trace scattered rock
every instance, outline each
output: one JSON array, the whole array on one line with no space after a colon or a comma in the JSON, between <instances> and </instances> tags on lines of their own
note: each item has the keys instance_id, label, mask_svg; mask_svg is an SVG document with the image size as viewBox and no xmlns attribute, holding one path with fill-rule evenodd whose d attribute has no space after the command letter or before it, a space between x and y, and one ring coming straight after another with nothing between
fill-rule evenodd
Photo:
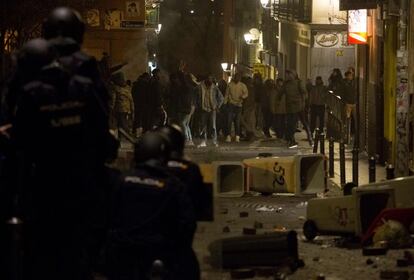
<instances>
[{"instance_id":1,"label":"scattered rock","mask_svg":"<svg viewBox=\"0 0 414 280\"><path fill-rule=\"evenodd\" d=\"M378 265L374 264L372 267L372 268L377 269L378 267Z\"/></svg>"},{"instance_id":2,"label":"scattered rock","mask_svg":"<svg viewBox=\"0 0 414 280\"><path fill-rule=\"evenodd\" d=\"M223 214L228 214L229 210L227 209L221 209L220 212L220 214L225 215Z\"/></svg>"},{"instance_id":3,"label":"scattered rock","mask_svg":"<svg viewBox=\"0 0 414 280\"><path fill-rule=\"evenodd\" d=\"M274 277L274 280L283 280L288 279L286 274L285 274L281 272L277 272Z\"/></svg>"},{"instance_id":4,"label":"scattered rock","mask_svg":"<svg viewBox=\"0 0 414 280\"><path fill-rule=\"evenodd\" d=\"M409 279L409 275L408 271L381 271L380 274L380 279L386 279L403 280L407 280Z\"/></svg>"},{"instance_id":5,"label":"scattered rock","mask_svg":"<svg viewBox=\"0 0 414 280\"><path fill-rule=\"evenodd\" d=\"M374 264L374 261L372 259L368 258L366 261L367 266L368 265L370 265Z\"/></svg>"},{"instance_id":6,"label":"scattered rock","mask_svg":"<svg viewBox=\"0 0 414 280\"><path fill-rule=\"evenodd\" d=\"M263 223L255 221L254 226L254 228L258 229L262 229L264 227Z\"/></svg>"},{"instance_id":7,"label":"scattered rock","mask_svg":"<svg viewBox=\"0 0 414 280\"><path fill-rule=\"evenodd\" d=\"M414 258L413 254L409 251L404 251L404 258L408 261L409 265L414 265Z\"/></svg>"},{"instance_id":8,"label":"scattered rock","mask_svg":"<svg viewBox=\"0 0 414 280\"><path fill-rule=\"evenodd\" d=\"M409 263L407 259L398 259L396 263L397 263L397 267L408 267Z\"/></svg>"},{"instance_id":9,"label":"scattered rock","mask_svg":"<svg viewBox=\"0 0 414 280\"><path fill-rule=\"evenodd\" d=\"M231 274L231 279L247 279L254 278L255 276L255 271L251 269L239 269L235 270L232 270L230 274Z\"/></svg>"},{"instance_id":10,"label":"scattered rock","mask_svg":"<svg viewBox=\"0 0 414 280\"><path fill-rule=\"evenodd\" d=\"M223 229L223 233L229 233L230 232L230 228L227 226L226 225Z\"/></svg>"},{"instance_id":11,"label":"scattered rock","mask_svg":"<svg viewBox=\"0 0 414 280\"><path fill-rule=\"evenodd\" d=\"M387 253L387 249L386 248L382 248L366 247L367 248L363 248L362 252L363 256L370 256L385 255Z\"/></svg>"},{"instance_id":12,"label":"scattered rock","mask_svg":"<svg viewBox=\"0 0 414 280\"><path fill-rule=\"evenodd\" d=\"M320 260L320 258L318 257L314 257L313 260L315 262L319 262Z\"/></svg>"},{"instance_id":13,"label":"scattered rock","mask_svg":"<svg viewBox=\"0 0 414 280\"><path fill-rule=\"evenodd\" d=\"M306 217L302 216L299 216L298 219L303 221L306 220Z\"/></svg>"},{"instance_id":14,"label":"scattered rock","mask_svg":"<svg viewBox=\"0 0 414 280\"><path fill-rule=\"evenodd\" d=\"M273 207L269 206L263 206L261 207L256 208L256 211L260 213L261 212L274 212L278 210Z\"/></svg>"},{"instance_id":15,"label":"scattered rock","mask_svg":"<svg viewBox=\"0 0 414 280\"><path fill-rule=\"evenodd\" d=\"M239 214L240 218L245 218L249 216L249 213L247 212L240 212Z\"/></svg>"},{"instance_id":16,"label":"scattered rock","mask_svg":"<svg viewBox=\"0 0 414 280\"><path fill-rule=\"evenodd\" d=\"M254 228L243 228L243 234L246 235L255 235L256 233L256 229Z\"/></svg>"},{"instance_id":17,"label":"scattered rock","mask_svg":"<svg viewBox=\"0 0 414 280\"><path fill-rule=\"evenodd\" d=\"M260 267L255 269L256 271L256 276L259 277L270 277L274 276L277 272L277 269L273 267Z\"/></svg>"},{"instance_id":18,"label":"scattered rock","mask_svg":"<svg viewBox=\"0 0 414 280\"><path fill-rule=\"evenodd\" d=\"M325 278L324 274L320 274L314 278L316 279L314 280L325 280Z\"/></svg>"},{"instance_id":19,"label":"scattered rock","mask_svg":"<svg viewBox=\"0 0 414 280\"><path fill-rule=\"evenodd\" d=\"M287 230L287 228L283 226L274 226L274 231L277 232L286 232Z\"/></svg>"}]
</instances>

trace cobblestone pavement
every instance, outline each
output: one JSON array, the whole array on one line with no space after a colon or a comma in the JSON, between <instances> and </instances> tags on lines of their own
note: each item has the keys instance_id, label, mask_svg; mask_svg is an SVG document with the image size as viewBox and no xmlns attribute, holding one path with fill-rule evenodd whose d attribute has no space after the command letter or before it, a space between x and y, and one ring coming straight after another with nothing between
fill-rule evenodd
<instances>
[{"instance_id":1,"label":"cobblestone pavement","mask_svg":"<svg viewBox=\"0 0 414 280\"><path fill-rule=\"evenodd\" d=\"M350 279L355 280L364 279L380 279L380 270L404 270L409 271L411 278L414 278L414 266L403 268L396 268L396 260L403 258L403 250L393 250L388 252L386 256L372 257L363 257L361 249L347 249L335 247L335 236L317 237L314 242L306 242L302 233L302 228L306 215L306 202L311 197L246 195L248 196L237 198L216 198L214 202L215 212L215 222L199 222L194 242L194 247L202 268L202 278L208 280L214 280L231 279L229 271L222 271L214 270L208 263L207 259L209 255L208 246L212 241L222 238L242 235L243 227L253 227L255 222L263 223L263 228L257 230L257 234L268 232L283 228L298 231L300 258L304 260L305 267L288 276L288 279L314 279L321 274L325 275L327 279ZM199 163L218 161L234 161L255 157L260 153L271 153L276 156L285 156L299 154L308 154L313 151L305 139L304 135L300 135L298 148L291 149L287 148L285 143L275 139L262 140L249 143L244 142L240 143L222 144L217 148L212 146L205 148L189 148L185 151L189 158ZM339 175L339 144L335 145L335 177L329 180L330 190L329 195L341 195ZM361 153L359 163L359 178L360 184L368 184L368 155ZM352 154L348 148L346 154L346 171L347 182L352 181ZM385 176L385 168L377 164L377 181L384 180ZM263 206L273 207L280 210L268 213L264 212L258 213L256 209ZM249 216L245 218L240 218L239 212L248 212ZM223 228L227 226L231 230L227 233L223 232ZM121 155L131 149L127 147L121 151ZM367 259L374 263L367 266ZM253 279L274 279L257 277ZM326 147L328 152L328 145L326 141Z\"/></svg>"},{"instance_id":2,"label":"cobblestone pavement","mask_svg":"<svg viewBox=\"0 0 414 280\"><path fill-rule=\"evenodd\" d=\"M393 250L388 252L386 256L372 257L363 257L361 249L347 249L335 247L335 240L339 237L329 236L317 237L314 242L307 242L302 234L302 228L306 211L306 202L309 197L294 197L274 196L268 197L256 196L254 197L232 198L219 198L215 200L215 222L200 222L194 242L194 247L202 268L202 279L217 280L231 279L229 271L218 271L211 268L207 261L209 254L207 247L214 240L227 237L241 236L244 227L252 228L256 222L263 223L263 229L258 229L257 234L271 232L277 229L285 228L289 230L294 230L298 231L300 257L305 263L305 267L298 269L295 273L288 275L288 279L314 279L321 274L325 275L326 279L339 280L354 279L352 280L379 279L380 271L385 270L407 270L414 278L414 266L407 268L396 268L396 260L403 258L403 250ZM256 212L257 208L263 206L273 207L280 210L276 212ZM245 218L240 218L239 212L248 212L249 216ZM231 229L229 233L224 233L223 228L227 226ZM272 278L256 277L253 279L274 279ZM366 264L368 259L374 262L370 265ZM229 210L225 215L223 210Z\"/></svg>"}]
</instances>

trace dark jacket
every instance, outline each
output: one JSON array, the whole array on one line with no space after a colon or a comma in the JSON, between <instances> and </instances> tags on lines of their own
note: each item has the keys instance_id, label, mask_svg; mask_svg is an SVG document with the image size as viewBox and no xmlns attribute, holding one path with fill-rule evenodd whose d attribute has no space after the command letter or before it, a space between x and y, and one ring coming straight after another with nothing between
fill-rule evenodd
<instances>
[{"instance_id":1,"label":"dark jacket","mask_svg":"<svg viewBox=\"0 0 414 280\"><path fill-rule=\"evenodd\" d=\"M355 84L353 80L352 81L345 79L344 80L344 102L347 104L355 104L357 103L357 99L356 90Z\"/></svg>"},{"instance_id":2,"label":"dark jacket","mask_svg":"<svg viewBox=\"0 0 414 280\"><path fill-rule=\"evenodd\" d=\"M327 87L322 84L323 85L317 85L313 86L311 90L309 95L309 99L310 105L317 105L319 106L324 105L326 104L327 90L328 92Z\"/></svg>"},{"instance_id":3,"label":"dark jacket","mask_svg":"<svg viewBox=\"0 0 414 280\"><path fill-rule=\"evenodd\" d=\"M286 113L297 113L302 112L305 106L306 95L307 95L306 89L302 81L298 80L289 80L285 82L285 83L283 91L286 97Z\"/></svg>"}]
</instances>

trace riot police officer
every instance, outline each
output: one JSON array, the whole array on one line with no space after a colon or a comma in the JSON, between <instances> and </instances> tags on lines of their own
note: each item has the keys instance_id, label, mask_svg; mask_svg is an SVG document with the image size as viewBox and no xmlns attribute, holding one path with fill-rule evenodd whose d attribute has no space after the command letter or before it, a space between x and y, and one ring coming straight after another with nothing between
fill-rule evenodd
<instances>
[{"instance_id":1,"label":"riot police officer","mask_svg":"<svg viewBox=\"0 0 414 280\"><path fill-rule=\"evenodd\" d=\"M196 213L197 220L211 220L212 201L211 192L203 182L203 179L198 165L184 158L185 137L180 127L173 124L162 127L157 130L160 134L167 138L170 145L170 152L167 167L168 171L178 177L184 184L187 192L193 203ZM187 265L186 270L182 272L186 279L200 279L200 270L197 258L193 250L191 249L183 260Z\"/></svg>"},{"instance_id":2,"label":"riot police officer","mask_svg":"<svg viewBox=\"0 0 414 280\"><path fill-rule=\"evenodd\" d=\"M89 107L90 115L93 119L94 125L88 128L88 143L93 143L92 153L92 157L95 161L91 161L88 167L90 174L94 174L94 186L95 190L90 192L97 198L91 200L88 214L90 229L89 240L90 254L95 255L91 261L95 263L104 239L106 235L105 231L107 216L104 205L108 202L106 198L110 196L107 177L108 179L114 171L105 166L106 162L111 161L112 157L117 151L119 143L109 131L109 112L110 96L106 87L107 81L104 81L95 58L81 51L85 30L85 24L81 16L76 10L66 7L58 7L51 12L44 22L42 28L42 36L53 46L57 53L57 62L71 75L75 75L88 78L92 83L91 99L89 103Z\"/></svg>"},{"instance_id":3,"label":"riot police officer","mask_svg":"<svg viewBox=\"0 0 414 280\"><path fill-rule=\"evenodd\" d=\"M122 176L119 187L116 193L113 208L113 221L110 236L109 257L110 263L109 280L123 280L148 279L152 263L157 260L161 260L165 265L167 273L163 279L192 279L183 277L180 273L183 269L178 267L183 264L180 260L190 249L196 226L192 203L187 195L181 182L176 178L167 172L165 168L169 154L169 145L165 138L154 132L147 132L139 141L135 149L136 168Z\"/></svg>"},{"instance_id":4,"label":"riot police officer","mask_svg":"<svg viewBox=\"0 0 414 280\"><path fill-rule=\"evenodd\" d=\"M185 158L184 155L185 137L181 129L178 125L173 124L161 127L157 130L160 134L167 138L170 145L170 150L169 159L167 164L168 170L180 179L184 184L188 193L194 204L197 217L197 220L209 220L209 210L211 210L210 197L211 194L206 186L203 182L203 178L198 165Z\"/></svg>"}]
</instances>

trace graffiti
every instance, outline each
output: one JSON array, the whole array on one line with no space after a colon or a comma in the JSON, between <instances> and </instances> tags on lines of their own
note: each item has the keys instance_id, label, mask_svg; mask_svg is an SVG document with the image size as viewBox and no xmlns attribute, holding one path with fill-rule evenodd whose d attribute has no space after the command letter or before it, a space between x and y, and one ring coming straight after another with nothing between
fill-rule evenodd
<instances>
[{"instance_id":1,"label":"graffiti","mask_svg":"<svg viewBox=\"0 0 414 280\"><path fill-rule=\"evenodd\" d=\"M275 162L273 168L274 173L275 177L274 176L273 186L277 186L275 185L277 184L281 186L285 185L285 169L281 166L280 166L278 162Z\"/></svg>"},{"instance_id":2,"label":"graffiti","mask_svg":"<svg viewBox=\"0 0 414 280\"><path fill-rule=\"evenodd\" d=\"M395 147L396 151L395 166L395 176L404 176L408 175L409 167L409 142L408 138L409 132L409 121L408 116L409 110L408 65L408 52L405 50L399 50L397 53L397 76L396 105L396 138Z\"/></svg>"},{"instance_id":3,"label":"graffiti","mask_svg":"<svg viewBox=\"0 0 414 280\"><path fill-rule=\"evenodd\" d=\"M345 208L336 207L335 210L336 217L338 224L345 227L348 223L348 210L349 209Z\"/></svg>"}]
</instances>

